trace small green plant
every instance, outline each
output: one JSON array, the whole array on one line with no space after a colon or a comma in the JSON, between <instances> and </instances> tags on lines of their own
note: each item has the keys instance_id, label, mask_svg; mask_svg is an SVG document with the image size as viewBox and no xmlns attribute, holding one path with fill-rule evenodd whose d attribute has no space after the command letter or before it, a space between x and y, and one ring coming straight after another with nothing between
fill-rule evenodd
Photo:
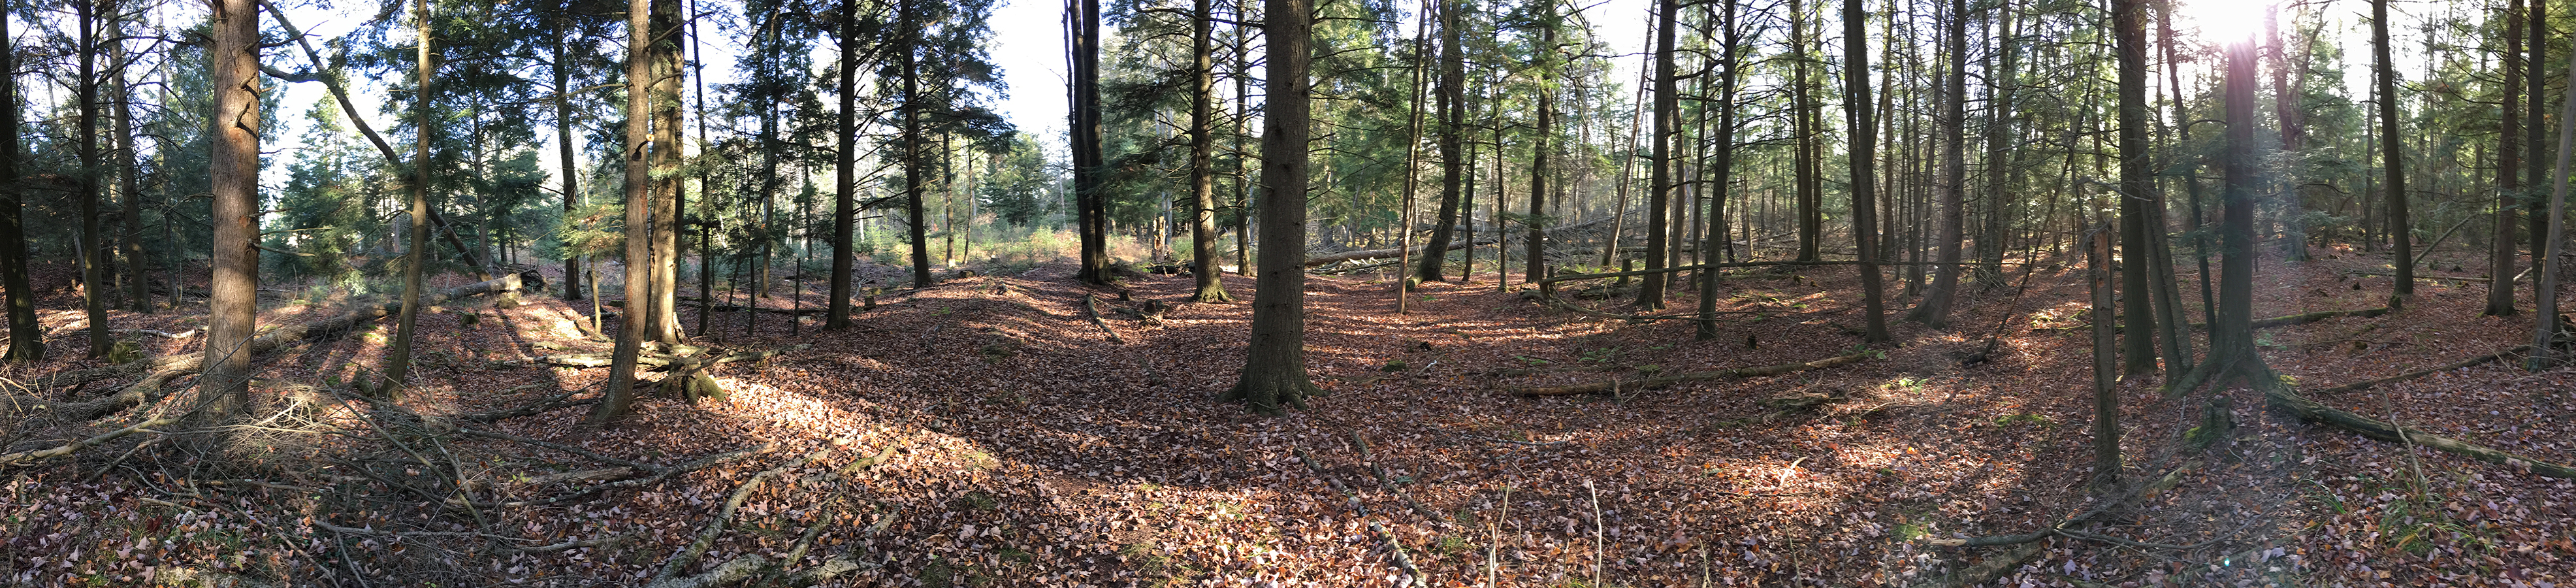
<instances>
[{"instance_id":1,"label":"small green plant","mask_svg":"<svg viewBox=\"0 0 2576 588\"><path fill-rule=\"evenodd\" d=\"M1545 365L1552 363L1548 360L1519 355L1515 355L1514 358L1522 361L1532 366Z\"/></svg>"},{"instance_id":2,"label":"small green plant","mask_svg":"<svg viewBox=\"0 0 2576 588\"><path fill-rule=\"evenodd\" d=\"M1920 539L1929 535L1928 525L1921 522L1907 522L1898 524L1894 533L1899 541L1912 541Z\"/></svg>"},{"instance_id":3,"label":"small green plant","mask_svg":"<svg viewBox=\"0 0 2576 588\"><path fill-rule=\"evenodd\" d=\"M1584 351L1579 361L1602 363L1614 362L1621 349L1614 346Z\"/></svg>"},{"instance_id":4,"label":"small green plant","mask_svg":"<svg viewBox=\"0 0 2576 588\"><path fill-rule=\"evenodd\" d=\"M1439 539L1433 547L1434 552L1442 555L1446 555L1464 552L1471 548L1464 538L1452 536L1447 536Z\"/></svg>"},{"instance_id":5,"label":"small green plant","mask_svg":"<svg viewBox=\"0 0 2576 588\"><path fill-rule=\"evenodd\" d=\"M1650 375L1658 373L1662 371L1664 367L1658 364L1649 364L1634 368L1639 372Z\"/></svg>"},{"instance_id":6,"label":"small green plant","mask_svg":"<svg viewBox=\"0 0 2576 588\"><path fill-rule=\"evenodd\" d=\"M2044 429L2054 428L2055 424L2053 420L2045 415L2023 413L1994 418L1994 423L2000 426L2029 425Z\"/></svg>"}]
</instances>

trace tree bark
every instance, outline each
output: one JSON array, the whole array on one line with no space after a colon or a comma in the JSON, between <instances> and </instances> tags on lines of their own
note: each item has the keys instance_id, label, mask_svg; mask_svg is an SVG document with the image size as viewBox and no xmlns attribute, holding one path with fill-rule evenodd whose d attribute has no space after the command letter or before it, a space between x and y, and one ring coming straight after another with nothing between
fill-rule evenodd
<instances>
[{"instance_id":1,"label":"tree bark","mask_svg":"<svg viewBox=\"0 0 2576 588\"><path fill-rule=\"evenodd\" d=\"M432 75L435 69L431 48L432 41L428 0L416 0L415 23L417 27L417 84L414 104L418 123L413 180L410 187L411 215L407 261L403 273L404 288L395 336L384 369L385 380L381 388L388 397L399 398L401 389L406 385L426 265L430 260L428 256L429 226L422 220L428 217L428 191L430 183L430 150L436 136L431 114L433 110Z\"/></svg>"},{"instance_id":2,"label":"tree bark","mask_svg":"<svg viewBox=\"0 0 2576 588\"><path fill-rule=\"evenodd\" d=\"M1193 98L1190 126L1191 154L1190 158L1192 202L1191 216L1194 292L1191 300L1206 303L1231 302L1232 298L1224 287L1219 275L1219 260L1216 244L1218 233L1215 221L1214 168L1214 90L1213 30L1216 17L1211 0L1195 0L1196 18L1193 23L1192 40L1194 60Z\"/></svg>"},{"instance_id":3,"label":"tree bark","mask_svg":"<svg viewBox=\"0 0 2576 588\"><path fill-rule=\"evenodd\" d=\"M1313 8L1311 0L1265 0L1268 103L1264 117L1262 145L1262 183L1264 187L1259 274L1256 279L1250 345L1239 381L1219 397L1220 401L1245 403L1255 413L1276 414L1285 406L1305 406L1304 398L1322 391L1312 384L1304 368L1303 321L1303 264L1306 221L1309 122L1309 55Z\"/></svg>"},{"instance_id":4,"label":"tree bark","mask_svg":"<svg viewBox=\"0 0 2576 588\"><path fill-rule=\"evenodd\" d=\"M1667 254L1672 245L1668 240L1666 215L1679 188L1678 153L1673 143L1679 134L1678 79L1674 58L1677 14L1681 4L1676 0L1659 0L1656 5L1656 41L1654 69L1653 128L1652 154L1649 159L1651 188L1647 213L1646 270L1657 270L1668 267ZM1659 272L1642 277L1635 303L1638 307L1649 310L1663 310L1667 277Z\"/></svg>"},{"instance_id":5,"label":"tree bark","mask_svg":"<svg viewBox=\"0 0 2576 588\"><path fill-rule=\"evenodd\" d=\"M2122 262L2119 266L2123 321L2134 327L2123 336L2123 373L2134 375L2153 372L2158 368L2156 338L2165 331L2156 329L2159 316L2154 305L2161 293L2151 281L2151 270L2155 265L2155 250L2165 238L2154 191L2146 96L2146 42L2143 0L2119 0L2114 9L2114 32L2118 54L2117 88L2120 165L2119 201ZM2186 358L2174 358L2178 367Z\"/></svg>"},{"instance_id":6,"label":"tree bark","mask_svg":"<svg viewBox=\"0 0 2576 588\"><path fill-rule=\"evenodd\" d=\"M1909 315L1912 320L1937 328L1945 326L1954 301L1959 276L1964 218L1965 144L1965 83L1968 54L1966 40L1967 5L1965 0L1952 0L1946 25L1949 61L1942 92L1944 157L1938 197L1937 235L1934 240L1937 265L1923 300Z\"/></svg>"},{"instance_id":7,"label":"tree bark","mask_svg":"<svg viewBox=\"0 0 2576 588\"><path fill-rule=\"evenodd\" d=\"M832 249L831 274L824 331L841 330L852 326L850 302L853 292L855 253L852 235L856 224L856 191L857 139L856 80L858 37L856 23L859 0L843 0L838 23L839 61L838 82L840 111L836 121L835 175L831 245Z\"/></svg>"},{"instance_id":8,"label":"tree bark","mask_svg":"<svg viewBox=\"0 0 2576 588\"><path fill-rule=\"evenodd\" d=\"M647 152L653 148L649 114L651 100L644 88L649 85L655 72L650 61L651 28L650 20L651 0L628 0L627 93L625 132L625 287L628 306L614 346L609 385L585 421L596 426L624 416L634 396L635 370L643 342L650 337L649 322L639 310L650 306L653 293L652 265L655 249L650 226L654 223L651 173L654 161Z\"/></svg>"},{"instance_id":9,"label":"tree bark","mask_svg":"<svg viewBox=\"0 0 2576 588\"><path fill-rule=\"evenodd\" d=\"M1464 138L1471 130L1466 126L1467 113L1464 88L1466 77L1460 13L1465 9L1465 0L1445 0L1448 5L1440 11L1442 35L1438 101L1442 115L1439 147L1443 164L1441 197L1426 249L1429 253L1420 260L1416 274L1424 282L1443 281L1448 250L1460 213L1462 190L1468 170L1468 161L1463 155ZM1547 3L1542 20L1554 21L1555 0L1541 0ZM1542 53L1555 51L1552 45L1537 48Z\"/></svg>"},{"instance_id":10,"label":"tree bark","mask_svg":"<svg viewBox=\"0 0 2576 588\"><path fill-rule=\"evenodd\" d=\"M1102 192L1104 181L1099 86L1100 7L1098 0L1081 0L1067 6L1077 9L1069 24L1076 28L1068 37L1072 44L1072 163L1080 243L1078 279L1089 284L1107 284L1111 279L1107 247L1106 195ZM1268 243L1269 235L1261 237Z\"/></svg>"},{"instance_id":11,"label":"tree bark","mask_svg":"<svg viewBox=\"0 0 2576 588\"><path fill-rule=\"evenodd\" d=\"M206 403L196 414L195 424L227 423L244 415L249 405L250 346L256 327L259 219L258 186L261 115L257 94L259 63L258 9L253 0L217 0L210 19L213 43L207 52L214 96L214 125L210 161L212 209L211 297L200 390Z\"/></svg>"}]
</instances>

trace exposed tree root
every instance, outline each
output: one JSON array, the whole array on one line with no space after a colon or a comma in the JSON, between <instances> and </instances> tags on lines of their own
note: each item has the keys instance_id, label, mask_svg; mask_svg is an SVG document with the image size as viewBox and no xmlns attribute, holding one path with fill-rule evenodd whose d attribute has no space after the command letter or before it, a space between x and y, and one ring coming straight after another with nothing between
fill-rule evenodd
<instances>
[{"instance_id":1,"label":"exposed tree root","mask_svg":"<svg viewBox=\"0 0 2576 588\"><path fill-rule=\"evenodd\" d=\"M1925 538L1922 543L1944 547L2014 546L2004 553L1991 555L1977 563L1941 577L1930 579L1914 586L1974 586L1988 584L1998 577L2020 567L2022 563L2044 551L2046 545L2040 540L2055 536L2091 539L2102 536L2070 529L2086 524L2125 505L2137 497L2167 490L2179 484L2185 474L2199 468L2203 462L2195 460L2185 462L2156 480L2057 524L2029 533L1956 539Z\"/></svg>"},{"instance_id":2,"label":"exposed tree root","mask_svg":"<svg viewBox=\"0 0 2576 588\"><path fill-rule=\"evenodd\" d=\"M1309 409L1305 398L1311 396L1322 396L1326 393L1319 387L1302 377L1282 378L1290 381L1274 381L1267 379L1257 382L1250 378L1241 381L1218 396L1218 402L1243 402L1255 413L1270 415L1281 414L1283 407L1292 406L1299 409Z\"/></svg>"},{"instance_id":3,"label":"exposed tree root","mask_svg":"<svg viewBox=\"0 0 2576 588\"><path fill-rule=\"evenodd\" d=\"M1863 351L1850 354L1806 362L1700 372L1690 372L1665 376L1657 376L1623 381L1615 380L1599 383L1552 387L1516 388L1508 390L1513 394L1526 397L1605 393L1656 388L1683 382L1721 379L1763 377L1838 366L1877 356L1879 351Z\"/></svg>"},{"instance_id":4,"label":"exposed tree root","mask_svg":"<svg viewBox=\"0 0 2576 588\"><path fill-rule=\"evenodd\" d=\"M1107 341L1112 344L1123 344L1123 340L1119 336L1103 319L1097 295L1086 293L1083 300L1089 320L1106 334Z\"/></svg>"}]
</instances>

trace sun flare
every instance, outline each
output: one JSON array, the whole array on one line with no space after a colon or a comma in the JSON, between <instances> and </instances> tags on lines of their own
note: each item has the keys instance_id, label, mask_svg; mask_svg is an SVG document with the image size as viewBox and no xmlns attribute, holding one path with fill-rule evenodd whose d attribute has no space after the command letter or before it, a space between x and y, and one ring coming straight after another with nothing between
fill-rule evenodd
<instances>
[{"instance_id":1,"label":"sun flare","mask_svg":"<svg viewBox=\"0 0 2576 588\"><path fill-rule=\"evenodd\" d=\"M2176 27L2190 31L2186 33L2208 43L2226 43L2241 40L2260 33L2264 29L2265 19L2278 6L2271 0L2180 0Z\"/></svg>"}]
</instances>

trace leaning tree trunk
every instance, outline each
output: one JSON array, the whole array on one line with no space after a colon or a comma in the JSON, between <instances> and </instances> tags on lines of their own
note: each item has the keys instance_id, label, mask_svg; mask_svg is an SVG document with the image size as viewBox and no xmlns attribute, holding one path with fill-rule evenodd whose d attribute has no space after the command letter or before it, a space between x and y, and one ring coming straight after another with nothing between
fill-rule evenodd
<instances>
[{"instance_id":1,"label":"leaning tree trunk","mask_svg":"<svg viewBox=\"0 0 2576 588\"><path fill-rule=\"evenodd\" d=\"M142 244L142 211L138 186L134 140L131 88L125 79L125 69L129 61L125 49L123 19L112 19L109 24L108 56L111 64L117 64L107 74L112 132L109 137L116 162L113 167L115 193L118 197L122 217L119 244L127 291L127 303L130 310L148 314L155 310L149 285L148 266Z\"/></svg>"},{"instance_id":2,"label":"leaning tree trunk","mask_svg":"<svg viewBox=\"0 0 2576 588\"><path fill-rule=\"evenodd\" d=\"M1742 64L1740 53L1742 43L1736 3L1725 3L1720 28L1721 55L1716 103L1710 106L1718 111L1717 127L1710 138L1713 152L1704 170L1712 179L1705 184L1712 195L1711 211L1707 216L1707 235L1700 243L1715 243L1724 248L1728 238L1722 205L1731 184L1736 128L1736 99ZM1694 335L1697 340L1711 340L1717 338L1715 317L1720 272L1713 268L1704 268L1697 274L1700 278L1697 306L1699 316ZM1718 257L1703 246L1700 250L1703 264L1719 263Z\"/></svg>"},{"instance_id":3,"label":"leaning tree trunk","mask_svg":"<svg viewBox=\"0 0 2576 588\"><path fill-rule=\"evenodd\" d=\"M429 208L428 197L431 144L435 141L436 129L431 120L433 94L431 80L435 69L432 59L428 0L417 0L415 17L417 26L417 82L415 105L418 123L411 195L408 252L403 273L404 291L394 339L384 370L386 379L381 388L388 397L397 398L407 379L421 299L425 269L430 260L428 254L429 229L425 221Z\"/></svg>"},{"instance_id":4,"label":"leaning tree trunk","mask_svg":"<svg viewBox=\"0 0 2576 588\"><path fill-rule=\"evenodd\" d=\"M1241 401L1256 413L1278 413L1283 406L1303 406L1305 397L1321 392L1310 381L1304 365L1303 326L1303 257L1306 223L1309 123L1309 52L1312 0L1266 0L1268 106L1265 113L1262 143L1262 183L1268 194L1262 199L1260 264L1254 297L1250 344L1239 382L1219 397L1221 401Z\"/></svg>"}]
</instances>

